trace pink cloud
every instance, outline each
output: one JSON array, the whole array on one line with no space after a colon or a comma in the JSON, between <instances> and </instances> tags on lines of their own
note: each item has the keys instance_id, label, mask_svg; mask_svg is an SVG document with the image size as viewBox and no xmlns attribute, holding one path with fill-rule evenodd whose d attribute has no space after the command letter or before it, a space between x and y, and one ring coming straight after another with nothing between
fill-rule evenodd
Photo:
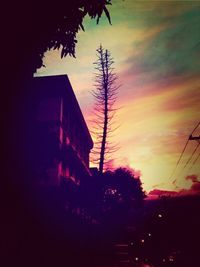
<instances>
[{"instance_id":1,"label":"pink cloud","mask_svg":"<svg viewBox=\"0 0 200 267\"><path fill-rule=\"evenodd\" d=\"M193 183L194 184L196 182L198 182L198 176L196 175L190 175L185 178L187 180L191 180Z\"/></svg>"},{"instance_id":2,"label":"pink cloud","mask_svg":"<svg viewBox=\"0 0 200 267\"><path fill-rule=\"evenodd\" d=\"M196 175L190 175L185 178L187 180L191 180L192 182L192 184L190 188L188 189L183 189L178 192L179 195L199 195L200 193L200 182L198 180L198 176Z\"/></svg>"},{"instance_id":3,"label":"pink cloud","mask_svg":"<svg viewBox=\"0 0 200 267\"><path fill-rule=\"evenodd\" d=\"M178 191L171 191L158 189L156 188L152 190L148 193L148 198L155 198L165 196L171 197L180 196L192 195L196 195L200 194L200 182L198 180L198 176L196 175L190 175L184 178L187 180L193 181L192 182L192 184L190 188L188 189L182 189L177 192Z\"/></svg>"},{"instance_id":4,"label":"pink cloud","mask_svg":"<svg viewBox=\"0 0 200 267\"><path fill-rule=\"evenodd\" d=\"M148 194L148 198L156 197L167 196L169 197L170 195L170 197L175 196L176 196L179 194L175 191L162 190L158 189L155 189L151 190Z\"/></svg>"}]
</instances>

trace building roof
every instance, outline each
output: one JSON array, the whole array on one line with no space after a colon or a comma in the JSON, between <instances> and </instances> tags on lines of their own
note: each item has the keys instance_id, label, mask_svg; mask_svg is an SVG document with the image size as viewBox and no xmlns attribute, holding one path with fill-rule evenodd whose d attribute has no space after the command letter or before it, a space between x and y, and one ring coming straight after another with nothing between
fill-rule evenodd
<instances>
[{"instance_id":1,"label":"building roof","mask_svg":"<svg viewBox=\"0 0 200 267\"><path fill-rule=\"evenodd\" d=\"M91 148L93 147L93 142L86 123L79 105L67 75L55 75L53 76L42 76L34 77L33 80L33 93L42 98L47 96L50 97L63 97L66 101L70 108L71 111L72 109L72 114L75 114L79 119L80 117L80 122L83 130L88 140L88 142Z\"/></svg>"}]
</instances>

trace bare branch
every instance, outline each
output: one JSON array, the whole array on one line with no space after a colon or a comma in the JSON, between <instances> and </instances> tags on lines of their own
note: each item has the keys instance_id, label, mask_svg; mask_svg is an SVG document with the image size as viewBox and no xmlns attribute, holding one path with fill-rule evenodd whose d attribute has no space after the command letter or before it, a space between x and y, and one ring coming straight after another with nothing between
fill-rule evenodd
<instances>
[{"instance_id":1,"label":"bare branch","mask_svg":"<svg viewBox=\"0 0 200 267\"><path fill-rule=\"evenodd\" d=\"M96 141L92 153L93 157L92 160L99 164L99 171L103 173L104 166L107 162L108 158L115 152L120 148L112 144L109 139L113 137L112 135L115 130L119 128L113 120L114 117L118 108L114 107L116 103L119 88L121 85L117 84L118 78L115 72L113 67L114 61L109 51L105 49L100 45L100 47L96 51L97 60L93 63L95 71L94 74L94 88L91 92L95 100L94 110L93 114L95 118L91 120L92 124L92 129L91 133L93 134ZM115 125L115 128L112 126Z\"/></svg>"}]
</instances>

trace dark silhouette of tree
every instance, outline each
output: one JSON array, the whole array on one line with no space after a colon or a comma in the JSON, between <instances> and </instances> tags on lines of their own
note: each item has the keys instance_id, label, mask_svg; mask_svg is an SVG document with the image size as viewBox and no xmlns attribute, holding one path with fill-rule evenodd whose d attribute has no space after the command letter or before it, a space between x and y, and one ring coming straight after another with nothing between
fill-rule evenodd
<instances>
[{"instance_id":1,"label":"dark silhouette of tree","mask_svg":"<svg viewBox=\"0 0 200 267\"><path fill-rule=\"evenodd\" d=\"M19 1L11 6L7 8L5 16L6 25L5 32L5 38L7 49L6 49L8 60L11 52L12 54L12 60L17 60L18 65L25 67L24 71L28 70L33 73L34 73L36 69L42 66L42 58L47 49L57 49L61 48L61 57L65 57L66 55L75 56L75 49L77 41L76 35L80 29L84 30L83 21L84 17L88 15L98 23L101 16L104 12L111 25L111 19L106 5L111 5L111 0L72 0L74 1L59 0L53 4L51 2L43 0L45 1L35 1L33 6L23 1ZM9 59L7 64L10 64Z\"/></svg>"},{"instance_id":2,"label":"dark silhouette of tree","mask_svg":"<svg viewBox=\"0 0 200 267\"><path fill-rule=\"evenodd\" d=\"M105 184L105 188L104 197L109 199L111 197L115 199L120 202L133 203L140 203L145 198L145 194L142 188L142 186L141 181L139 177L136 178L133 172L132 172L126 168L119 168L112 172L110 171L104 173Z\"/></svg>"},{"instance_id":3,"label":"dark silhouette of tree","mask_svg":"<svg viewBox=\"0 0 200 267\"><path fill-rule=\"evenodd\" d=\"M98 61L94 62L97 73L95 73L95 88L92 92L96 102L94 109L94 114L97 116L94 120L93 133L96 138L96 140L93 152L93 161L99 164L99 172L102 173L104 169L105 164L109 157L112 152L116 151L117 147L110 142L110 137L114 130L112 126L113 122L112 120L115 114L116 109L114 107L117 97L117 93L119 86L117 83L117 76L114 71L113 64L114 62L109 51L105 49L101 46L97 49L97 60Z\"/></svg>"},{"instance_id":4,"label":"dark silhouette of tree","mask_svg":"<svg viewBox=\"0 0 200 267\"><path fill-rule=\"evenodd\" d=\"M133 172L125 168L119 168L113 171L107 171L101 174L99 173L95 175L93 183L92 188L90 186L90 191L93 192L90 202L91 202L91 209L99 221L104 221L106 215L108 217L110 222L118 218L118 222L126 220L126 217L131 209L140 207L142 205L143 201L146 196L143 190L141 182L139 177L136 178ZM90 192L87 196L91 196ZM119 217L120 213L120 219Z\"/></svg>"}]
</instances>

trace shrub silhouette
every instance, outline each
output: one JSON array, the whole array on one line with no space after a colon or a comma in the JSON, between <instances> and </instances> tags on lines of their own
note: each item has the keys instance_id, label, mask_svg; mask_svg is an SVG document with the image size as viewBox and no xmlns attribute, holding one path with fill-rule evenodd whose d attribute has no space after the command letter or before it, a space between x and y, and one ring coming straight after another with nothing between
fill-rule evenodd
<instances>
[{"instance_id":1,"label":"shrub silhouette","mask_svg":"<svg viewBox=\"0 0 200 267\"><path fill-rule=\"evenodd\" d=\"M118 168L117 170L104 172L103 174L97 174L94 178L95 181L90 189L92 196L91 198L92 208L95 214L98 215L98 219L101 221L112 221L118 218L118 222L121 220L125 220L126 216L130 210L130 209L139 207L143 202L144 197L145 199L145 194L142 188L140 178L136 178L132 172L126 168Z\"/></svg>"}]
</instances>

